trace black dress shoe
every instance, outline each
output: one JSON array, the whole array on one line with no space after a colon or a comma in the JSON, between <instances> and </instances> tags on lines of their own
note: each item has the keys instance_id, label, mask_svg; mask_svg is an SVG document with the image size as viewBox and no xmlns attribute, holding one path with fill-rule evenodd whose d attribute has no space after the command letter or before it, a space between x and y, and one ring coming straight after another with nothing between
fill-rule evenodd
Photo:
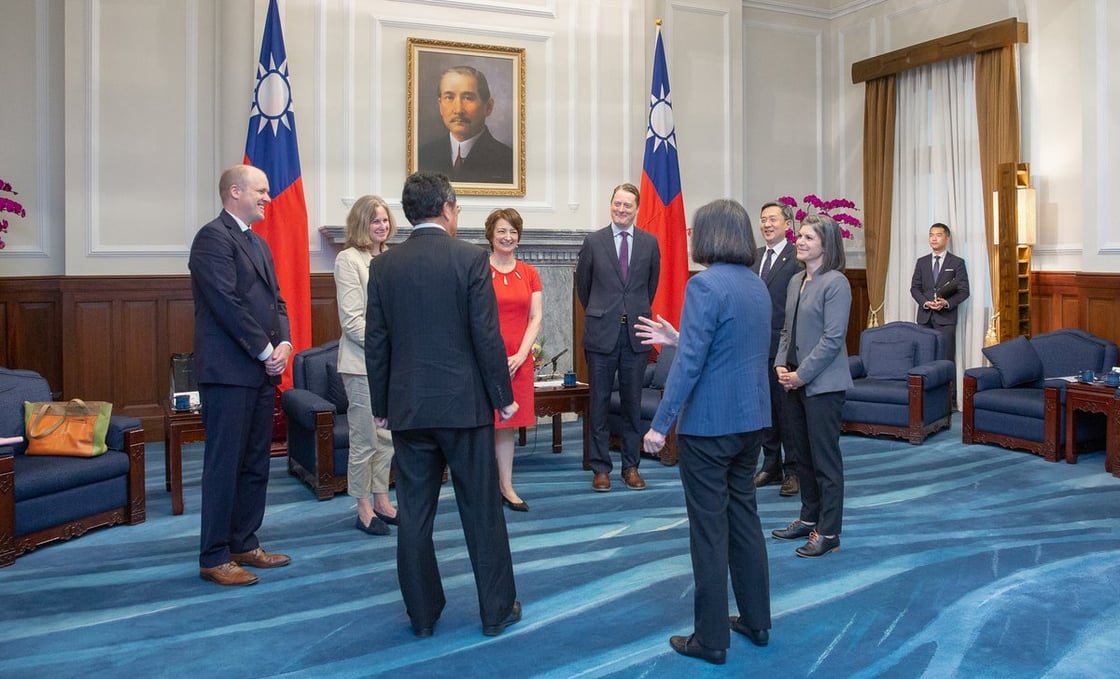
<instances>
[{"instance_id":1,"label":"black dress shoe","mask_svg":"<svg viewBox=\"0 0 1120 679\"><path fill-rule=\"evenodd\" d=\"M386 524L391 525L398 525L398 518L396 515L390 516L383 514L375 509L374 512L375 516Z\"/></svg>"},{"instance_id":2,"label":"black dress shoe","mask_svg":"<svg viewBox=\"0 0 1120 679\"><path fill-rule=\"evenodd\" d=\"M761 647L768 645L769 637L769 631L765 629L754 629L749 627L743 622L739 616L731 616L729 619L731 629L736 632L745 636L755 645Z\"/></svg>"},{"instance_id":3,"label":"black dress shoe","mask_svg":"<svg viewBox=\"0 0 1120 679\"><path fill-rule=\"evenodd\" d=\"M522 608L520 602L515 600L512 607L511 611L503 621L495 625L483 625L483 634L487 636L496 636L501 634L507 627L520 621L522 616Z\"/></svg>"},{"instance_id":4,"label":"black dress shoe","mask_svg":"<svg viewBox=\"0 0 1120 679\"><path fill-rule=\"evenodd\" d=\"M519 502L513 502L503 495L502 499L504 505L515 511L524 512L529 512L529 506L523 500Z\"/></svg>"},{"instance_id":5,"label":"black dress shoe","mask_svg":"<svg viewBox=\"0 0 1120 679\"><path fill-rule=\"evenodd\" d=\"M391 532L389 526L383 521L376 516L373 516L368 525L363 524L359 516L356 518L355 527L359 530L367 534L377 536L387 536Z\"/></svg>"},{"instance_id":6,"label":"black dress shoe","mask_svg":"<svg viewBox=\"0 0 1120 679\"><path fill-rule=\"evenodd\" d=\"M418 638L428 638L433 636L433 627L429 626L428 627L414 628L414 635Z\"/></svg>"},{"instance_id":7,"label":"black dress shoe","mask_svg":"<svg viewBox=\"0 0 1120 679\"><path fill-rule=\"evenodd\" d=\"M808 558L817 558L822 557L831 552L840 550L840 542L838 536L828 537L821 536L815 530L810 534L809 541L804 545L794 550L798 556Z\"/></svg>"},{"instance_id":8,"label":"black dress shoe","mask_svg":"<svg viewBox=\"0 0 1120 679\"><path fill-rule=\"evenodd\" d=\"M807 538L811 533L815 524L810 525L803 523L800 519L796 519L784 529L777 529L772 531L772 536L777 539L782 540L797 540Z\"/></svg>"},{"instance_id":9,"label":"black dress shoe","mask_svg":"<svg viewBox=\"0 0 1120 679\"><path fill-rule=\"evenodd\" d=\"M721 665L726 663L726 649L714 649L705 647L695 640L695 634L688 637L680 636L671 636L669 641L672 648L677 652L683 655L702 659L712 664Z\"/></svg>"}]
</instances>

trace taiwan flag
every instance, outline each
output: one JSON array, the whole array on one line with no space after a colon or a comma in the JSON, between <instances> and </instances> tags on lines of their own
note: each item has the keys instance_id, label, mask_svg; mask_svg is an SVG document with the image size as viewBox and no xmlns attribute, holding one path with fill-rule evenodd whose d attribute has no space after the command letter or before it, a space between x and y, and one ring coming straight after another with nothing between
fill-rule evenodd
<instances>
[{"instance_id":1,"label":"taiwan flag","mask_svg":"<svg viewBox=\"0 0 1120 679\"><path fill-rule=\"evenodd\" d=\"M244 163L258 167L268 178L272 200L265 212L265 218L251 227L268 243L274 259L281 293L287 305L293 349L297 352L311 346L309 247L308 242L308 218L302 181L286 54L276 0L270 0L264 30L246 142ZM281 388L288 389L292 386L291 361L284 375Z\"/></svg>"},{"instance_id":2,"label":"taiwan flag","mask_svg":"<svg viewBox=\"0 0 1120 679\"><path fill-rule=\"evenodd\" d=\"M642 198L636 224L657 237L661 254L660 278L652 310L655 315L659 314L678 328L688 276L688 238L682 193L669 81L661 30L659 21L657 31L646 142L640 190Z\"/></svg>"}]
</instances>

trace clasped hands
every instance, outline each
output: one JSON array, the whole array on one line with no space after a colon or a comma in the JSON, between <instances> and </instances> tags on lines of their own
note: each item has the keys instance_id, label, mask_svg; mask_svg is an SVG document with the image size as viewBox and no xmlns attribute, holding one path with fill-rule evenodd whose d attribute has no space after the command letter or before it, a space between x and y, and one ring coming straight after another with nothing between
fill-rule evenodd
<instances>
[{"instance_id":1,"label":"clasped hands","mask_svg":"<svg viewBox=\"0 0 1120 679\"><path fill-rule=\"evenodd\" d=\"M802 387L806 384L799 376L796 371L791 371L783 365L775 368L780 385L788 391Z\"/></svg>"},{"instance_id":2,"label":"clasped hands","mask_svg":"<svg viewBox=\"0 0 1120 679\"><path fill-rule=\"evenodd\" d=\"M292 346L285 342L274 348L270 355L264 362L266 373L270 376L276 376L280 375L285 371L288 359L292 352Z\"/></svg>"},{"instance_id":3,"label":"clasped hands","mask_svg":"<svg viewBox=\"0 0 1120 679\"><path fill-rule=\"evenodd\" d=\"M939 311L948 307L948 302L945 298L935 297L933 300L927 301L923 304L923 308L934 311Z\"/></svg>"}]
</instances>

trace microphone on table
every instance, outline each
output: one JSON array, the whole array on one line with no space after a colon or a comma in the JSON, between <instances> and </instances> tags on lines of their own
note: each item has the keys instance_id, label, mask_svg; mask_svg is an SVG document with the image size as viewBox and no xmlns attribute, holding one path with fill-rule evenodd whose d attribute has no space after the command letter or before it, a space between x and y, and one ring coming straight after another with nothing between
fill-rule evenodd
<instances>
[{"instance_id":1,"label":"microphone on table","mask_svg":"<svg viewBox=\"0 0 1120 679\"><path fill-rule=\"evenodd\" d=\"M550 361L552 368L552 372L554 375L557 371L557 365L558 359L569 350L565 348L550 359Z\"/></svg>"}]
</instances>

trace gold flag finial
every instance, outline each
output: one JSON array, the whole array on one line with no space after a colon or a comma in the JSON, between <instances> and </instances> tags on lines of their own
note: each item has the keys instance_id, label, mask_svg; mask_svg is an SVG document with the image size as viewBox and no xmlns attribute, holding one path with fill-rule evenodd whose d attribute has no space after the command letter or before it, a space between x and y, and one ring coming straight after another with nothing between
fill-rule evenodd
<instances>
[{"instance_id":1,"label":"gold flag finial","mask_svg":"<svg viewBox=\"0 0 1120 679\"><path fill-rule=\"evenodd\" d=\"M655 23L657 27L661 27L662 25L662 20L663 19L660 18L656 19Z\"/></svg>"}]
</instances>

